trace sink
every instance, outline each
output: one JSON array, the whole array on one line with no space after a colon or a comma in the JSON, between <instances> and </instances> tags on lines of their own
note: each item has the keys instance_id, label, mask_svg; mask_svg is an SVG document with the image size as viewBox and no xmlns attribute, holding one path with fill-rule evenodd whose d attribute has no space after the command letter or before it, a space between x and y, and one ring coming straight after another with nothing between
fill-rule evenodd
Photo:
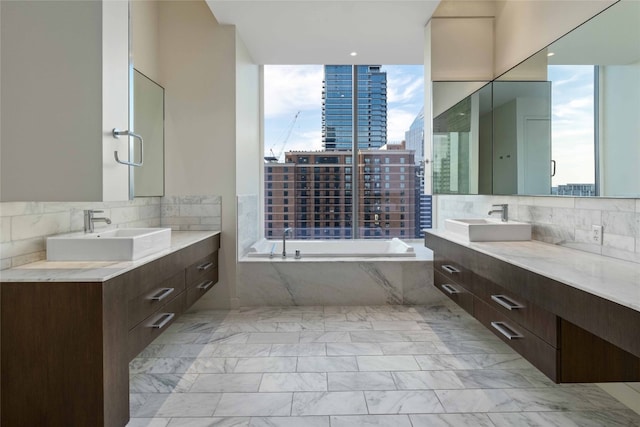
<instances>
[{"instance_id":1,"label":"sink","mask_svg":"<svg viewBox=\"0 0 640 427\"><path fill-rule=\"evenodd\" d=\"M74 233L48 237L46 243L47 260L52 261L129 261L144 257L160 251L169 248L171 243L171 228L123 228L94 233Z\"/></svg>"},{"instance_id":2,"label":"sink","mask_svg":"<svg viewBox=\"0 0 640 427\"><path fill-rule=\"evenodd\" d=\"M445 229L462 237L471 242L494 241L527 241L531 239L531 224L513 221L503 222L499 219L487 218L480 219L445 219Z\"/></svg>"}]
</instances>

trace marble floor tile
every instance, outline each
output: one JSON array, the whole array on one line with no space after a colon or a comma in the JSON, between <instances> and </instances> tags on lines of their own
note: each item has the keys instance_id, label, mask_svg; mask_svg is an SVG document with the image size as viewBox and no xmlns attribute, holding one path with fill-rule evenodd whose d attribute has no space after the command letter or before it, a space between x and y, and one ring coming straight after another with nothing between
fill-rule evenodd
<instances>
[{"instance_id":1,"label":"marble floor tile","mask_svg":"<svg viewBox=\"0 0 640 427\"><path fill-rule=\"evenodd\" d=\"M269 356L271 349L271 344L219 344L212 352L212 357L252 357Z\"/></svg>"},{"instance_id":2,"label":"marble floor tile","mask_svg":"<svg viewBox=\"0 0 640 427\"><path fill-rule=\"evenodd\" d=\"M350 337L349 332L343 331L304 331L300 333L300 343L328 343L349 342L351 341Z\"/></svg>"},{"instance_id":3,"label":"marble floor tile","mask_svg":"<svg viewBox=\"0 0 640 427\"><path fill-rule=\"evenodd\" d=\"M416 355L435 354L439 353L436 343L428 342L393 342L391 343L381 343L380 346L384 355Z\"/></svg>"},{"instance_id":4,"label":"marble floor tile","mask_svg":"<svg viewBox=\"0 0 640 427\"><path fill-rule=\"evenodd\" d=\"M488 415L484 414L466 414L415 414L409 415L413 427L495 427L490 420ZM527 426L534 426L527 424L512 424L508 427Z\"/></svg>"},{"instance_id":5,"label":"marble floor tile","mask_svg":"<svg viewBox=\"0 0 640 427\"><path fill-rule=\"evenodd\" d=\"M354 371L358 371L358 367L355 356L328 356L326 357L299 357L298 359L297 372L333 372Z\"/></svg>"},{"instance_id":6,"label":"marble floor tile","mask_svg":"<svg viewBox=\"0 0 640 427\"><path fill-rule=\"evenodd\" d=\"M579 411L557 412L530 412L508 413L492 413L488 415L491 420L496 427L529 426L554 427L621 427L640 426L640 415L630 410L621 410L619 411Z\"/></svg>"},{"instance_id":7,"label":"marble floor tile","mask_svg":"<svg viewBox=\"0 0 640 427\"><path fill-rule=\"evenodd\" d=\"M301 322L297 323L293 322L287 323L277 323L277 332L289 332L312 331L322 331L326 330L324 322L320 321L309 321L307 322Z\"/></svg>"},{"instance_id":8,"label":"marble floor tile","mask_svg":"<svg viewBox=\"0 0 640 427\"><path fill-rule=\"evenodd\" d=\"M441 427L513 427L528 426L581 427L640 426L640 416L594 384L555 384L460 308L445 300L429 306L279 307L253 307L234 310L203 310L186 313L130 363L130 427L345 427L358 426ZM628 385L640 389L640 384Z\"/></svg>"},{"instance_id":9,"label":"marble floor tile","mask_svg":"<svg viewBox=\"0 0 640 427\"><path fill-rule=\"evenodd\" d=\"M392 372L393 378L399 390L423 390L446 389L461 389L466 388L453 371L407 371L405 372Z\"/></svg>"},{"instance_id":10,"label":"marble floor tile","mask_svg":"<svg viewBox=\"0 0 640 427\"><path fill-rule=\"evenodd\" d=\"M172 418L167 427L249 427L251 418L247 417L205 417L201 418Z\"/></svg>"},{"instance_id":11,"label":"marble floor tile","mask_svg":"<svg viewBox=\"0 0 640 427\"><path fill-rule=\"evenodd\" d=\"M416 321L370 321L371 324L374 330L385 331L406 331L415 330L419 331L422 330Z\"/></svg>"},{"instance_id":12,"label":"marble floor tile","mask_svg":"<svg viewBox=\"0 0 640 427\"><path fill-rule=\"evenodd\" d=\"M215 416L287 416L291 414L291 409L292 397L291 393L224 393L221 398L215 411Z\"/></svg>"},{"instance_id":13,"label":"marble floor tile","mask_svg":"<svg viewBox=\"0 0 640 427\"><path fill-rule=\"evenodd\" d=\"M303 417L253 417L250 422L249 427L330 427L329 416L305 416Z\"/></svg>"},{"instance_id":14,"label":"marble floor tile","mask_svg":"<svg viewBox=\"0 0 640 427\"><path fill-rule=\"evenodd\" d=\"M266 343L271 344L292 344L300 342L300 336L299 332L276 332L272 333L250 333L247 343L262 344Z\"/></svg>"},{"instance_id":15,"label":"marble floor tile","mask_svg":"<svg viewBox=\"0 0 640 427\"><path fill-rule=\"evenodd\" d=\"M196 358L186 372L191 373L214 374L223 373L233 373L238 360L238 358L220 358L207 357L203 358Z\"/></svg>"},{"instance_id":16,"label":"marble floor tile","mask_svg":"<svg viewBox=\"0 0 640 427\"><path fill-rule=\"evenodd\" d=\"M422 413L436 413L445 412L434 391L426 390L407 391L403 390L401 391L367 391L364 393L370 414L399 414Z\"/></svg>"},{"instance_id":17,"label":"marble floor tile","mask_svg":"<svg viewBox=\"0 0 640 427\"><path fill-rule=\"evenodd\" d=\"M301 344L273 344L271 348L270 356L326 356L327 352L325 343L303 343Z\"/></svg>"},{"instance_id":18,"label":"marble floor tile","mask_svg":"<svg viewBox=\"0 0 640 427\"><path fill-rule=\"evenodd\" d=\"M149 396L148 398L131 416L137 418L154 418L158 417L162 418L169 417L201 417L212 416L221 397L220 393L181 393L163 394L157 393Z\"/></svg>"},{"instance_id":19,"label":"marble floor tile","mask_svg":"<svg viewBox=\"0 0 640 427\"><path fill-rule=\"evenodd\" d=\"M350 322L346 321L341 322L333 321L325 321L325 331L348 331L369 330L373 329L371 322L355 321Z\"/></svg>"},{"instance_id":20,"label":"marble floor tile","mask_svg":"<svg viewBox=\"0 0 640 427\"><path fill-rule=\"evenodd\" d=\"M416 362L414 356L356 356L358 366L360 371L410 371L419 370L420 368Z\"/></svg>"},{"instance_id":21,"label":"marble floor tile","mask_svg":"<svg viewBox=\"0 0 640 427\"><path fill-rule=\"evenodd\" d=\"M532 383L524 376L518 372L514 371L491 369L484 370L460 370L455 373L465 388L471 389L476 388L522 388L533 387Z\"/></svg>"},{"instance_id":22,"label":"marble floor tile","mask_svg":"<svg viewBox=\"0 0 640 427\"><path fill-rule=\"evenodd\" d=\"M640 382L637 382L633 383L626 383L627 385L639 393L640 393Z\"/></svg>"},{"instance_id":23,"label":"marble floor tile","mask_svg":"<svg viewBox=\"0 0 640 427\"><path fill-rule=\"evenodd\" d=\"M167 427L169 423L170 419L168 418L131 418L129 422L125 427Z\"/></svg>"},{"instance_id":24,"label":"marble floor tile","mask_svg":"<svg viewBox=\"0 0 640 427\"><path fill-rule=\"evenodd\" d=\"M129 388L131 393L183 393L189 391L197 378L197 374L131 374L129 377Z\"/></svg>"},{"instance_id":25,"label":"marble floor tile","mask_svg":"<svg viewBox=\"0 0 640 427\"><path fill-rule=\"evenodd\" d=\"M413 427L407 415L362 415L360 416L331 416L331 427Z\"/></svg>"},{"instance_id":26,"label":"marble floor tile","mask_svg":"<svg viewBox=\"0 0 640 427\"><path fill-rule=\"evenodd\" d=\"M297 357L257 357L255 358L239 358L234 371L236 373L249 373L272 372L296 372Z\"/></svg>"},{"instance_id":27,"label":"marble floor tile","mask_svg":"<svg viewBox=\"0 0 640 427\"><path fill-rule=\"evenodd\" d=\"M395 390L396 386L391 373L387 372L330 372L328 375L328 387L329 391L342 391L375 390Z\"/></svg>"},{"instance_id":28,"label":"marble floor tile","mask_svg":"<svg viewBox=\"0 0 640 427\"><path fill-rule=\"evenodd\" d=\"M486 389L473 389L471 390L437 390L435 391L446 412L455 413L460 413L477 412L481 413L488 412L515 412L520 411L520 408L511 396L511 389L508 394L504 390Z\"/></svg>"},{"instance_id":29,"label":"marble floor tile","mask_svg":"<svg viewBox=\"0 0 640 427\"><path fill-rule=\"evenodd\" d=\"M190 392L257 392L262 378L261 372L254 374L200 374L191 387Z\"/></svg>"},{"instance_id":30,"label":"marble floor tile","mask_svg":"<svg viewBox=\"0 0 640 427\"><path fill-rule=\"evenodd\" d=\"M327 373L264 373L259 388L259 392L283 392L306 391L327 391Z\"/></svg>"},{"instance_id":31,"label":"marble floor tile","mask_svg":"<svg viewBox=\"0 0 640 427\"><path fill-rule=\"evenodd\" d=\"M316 415L340 415L351 414L355 415L362 414L367 414L367 406L362 391L353 391L351 392L298 392L294 394L291 414L295 416Z\"/></svg>"},{"instance_id":32,"label":"marble floor tile","mask_svg":"<svg viewBox=\"0 0 640 427\"><path fill-rule=\"evenodd\" d=\"M340 356L363 355L383 355L383 352L379 343L326 343L327 356Z\"/></svg>"}]
</instances>

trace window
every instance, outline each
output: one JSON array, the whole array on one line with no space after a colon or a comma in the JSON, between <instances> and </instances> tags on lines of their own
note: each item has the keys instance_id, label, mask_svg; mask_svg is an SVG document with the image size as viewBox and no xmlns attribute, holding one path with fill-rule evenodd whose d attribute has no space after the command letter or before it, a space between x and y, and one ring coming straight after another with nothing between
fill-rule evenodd
<instances>
[{"instance_id":1,"label":"window","mask_svg":"<svg viewBox=\"0 0 640 427\"><path fill-rule=\"evenodd\" d=\"M407 144L406 149L396 150L392 141L402 141L409 129L400 129L392 112L414 110L417 117L424 98L424 91L418 90L412 104L402 105L387 101L388 90L403 91L407 87L391 88L391 84L415 85L422 82L424 74L422 66L383 66L379 65L279 66L267 65L264 69L265 96L278 96L282 91L282 81L305 81L305 87L294 90L308 90L311 98L323 94L313 112L307 105L286 105L280 118L273 118L281 112L267 111L269 102L265 102L264 130L265 150L267 155L270 149L284 154L282 163L273 162L265 164L265 205L272 217L266 220L274 229L273 238L278 238L278 231L293 218L288 217L289 212L295 212L296 237L313 239L358 237L383 238L399 236L400 229L395 221L401 212L411 212L407 218L414 219L413 212L420 206L413 196L399 200L407 184L412 192L418 183L413 163L416 157L422 159L425 155L409 154L414 150ZM317 144L305 146L303 132L321 135ZM301 76L320 75L315 87L308 79L281 78L297 74ZM352 113L356 97L358 105L358 128L354 129ZM354 70L358 75L358 86L355 92L351 80ZM275 76L274 84L280 85L278 90L266 89L270 84L271 76ZM388 72L404 72L401 78L388 78ZM354 130L359 151L352 153ZM407 221L407 233L412 236L412 222ZM303 212L309 212L309 220L302 218ZM298 113L303 120L292 120ZM388 150L378 150L387 143ZM360 186L356 193L352 185ZM369 221L363 220L365 215L369 215ZM304 126L315 126L312 130ZM288 189L295 189L291 195ZM353 215L355 209L360 215Z\"/></svg>"}]
</instances>

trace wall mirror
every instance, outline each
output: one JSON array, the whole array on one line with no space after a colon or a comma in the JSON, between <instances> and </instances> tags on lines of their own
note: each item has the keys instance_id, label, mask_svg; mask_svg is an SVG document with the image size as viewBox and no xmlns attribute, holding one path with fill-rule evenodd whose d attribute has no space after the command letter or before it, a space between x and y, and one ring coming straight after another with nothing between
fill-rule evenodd
<instances>
[{"instance_id":1,"label":"wall mirror","mask_svg":"<svg viewBox=\"0 0 640 427\"><path fill-rule=\"evenodd\" d=\"M143 166L134 168L134 175L133 184L135 197L164 196L164 89L159 85L138 71L134 69L133 90L133 120L135 132L143 136L144 140L144 159ZM133 160L139 162L139 158Z\"/></svg>"},{"instance_id":2,"label":"wall mirror","mask_svg":"<svg viewBox=\"0 0 640 427\"><path fill-rule=\"evenodd\" d=\"M437 92L463 93L471 82L433 82L434 108L433 173L434 194L496 194L640 197L640 57L640 2L622 0L490 83L452 102L452 95L445 96ZM491 99L489 108L486 99Z\"/></svg>"}]
</instances>

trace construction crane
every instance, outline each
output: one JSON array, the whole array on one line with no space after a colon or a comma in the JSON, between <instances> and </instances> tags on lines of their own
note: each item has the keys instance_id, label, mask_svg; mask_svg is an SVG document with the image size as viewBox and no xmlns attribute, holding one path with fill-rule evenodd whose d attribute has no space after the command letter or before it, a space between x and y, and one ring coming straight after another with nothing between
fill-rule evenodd
<instances>
[{"instance_id":1,"label":"construction crane","mask_svg":"<svg viewBox=\"0 0 640 427\"><path fill-rule=\"evenodd\" d=\"M290 123L288 127L284 138L280 144L280 148L277 153L278 154L274 153L273 146L270 150L270 156L265 156L264 159L267 162L278 162L284 151L286 146L286 144L292 133L295 124L301 112L302 111L298 111Z\"/></svg>"}]
</instances>

